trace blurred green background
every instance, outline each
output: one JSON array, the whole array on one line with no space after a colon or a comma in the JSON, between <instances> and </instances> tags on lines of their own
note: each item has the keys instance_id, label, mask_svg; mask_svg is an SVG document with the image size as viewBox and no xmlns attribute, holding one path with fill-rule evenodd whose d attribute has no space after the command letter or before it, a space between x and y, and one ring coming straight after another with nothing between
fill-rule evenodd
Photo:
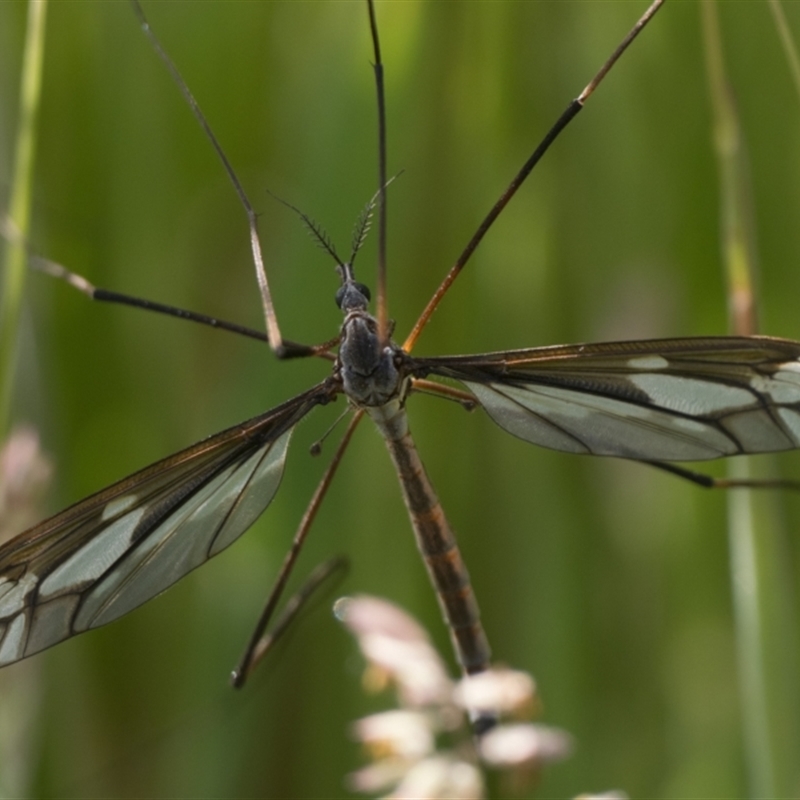
<instances>
[{"instance_id":1,"label":"blurred green background","mask_svg":"<svg viewBox=\"0 0 800 800\"><path fill-rule=\"evenodd\" d=\"M730 593L724 499L637 465L544 452L506 435L480 413L420 395L408 403L418 446L462 544L497 660L534 672L544 700L543 721L568 729L579 741L573 759L546 772L537 794L555 798L618 786L637 798L747 795ZM131 616L1 673L2 770L35 797L340 797L345 774L361 762L347 725L389 701L364 696L355 646L328 611L337 593L373 592L402 604L424 621L449 659L449 643L414 543L384 445L367 424L359 430L315 526L300 570L336 552L351 556L348 579L310 610L242 693L226 683L325 461L307 452L343 407L321 409L297 429L279 496L256 526L231 549ZM576 341L726 333L727 321L719 239L719 203L698 3L668 4L546 158L494 228L418 343L420 354L454 354ZM244 215L220 165L124 2L53 2L49 14L32 239L41 251L102 286L262 327ZM438 282L522 161L645 8L643 1L561 2L378 2L387 84L390 173L405 170L390 191L389 265L390 311L402 339ZM148 2L151 23L194 91L261 216L268 271L285 336L307 343L329 339L339 326L333 266L267 189L305 210L346 250L354 220L376 187L375 107L366 12L362 2L205 2ZM64 285L34 274L29 281L15 419L35 424L58 468L46 510L58 509L162 456L280 402L325 376L324 362L279 363L258 343L130 309L94 305ZM747 138L759 254L763 332L800 339L800 108L766 3L720 3L727 62ZM7 195L25 3L0 3L0 190ZM797 575L800 500L780 495L782 567ZM374 235L360 257L360 279L374 285ZM783 474L798 476L797 454L781 458ZM800 31L800 6L785 4L795 30ZM796 695L781 699L796 714Z\"/></svg>"}]
</instances>

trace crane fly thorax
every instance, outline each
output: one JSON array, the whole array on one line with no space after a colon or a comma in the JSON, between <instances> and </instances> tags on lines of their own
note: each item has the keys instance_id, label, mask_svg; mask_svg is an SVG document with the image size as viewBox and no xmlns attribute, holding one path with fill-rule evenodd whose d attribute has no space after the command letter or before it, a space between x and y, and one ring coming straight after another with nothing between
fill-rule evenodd
<instances>
[{"instance_id":1,"label":"crane fly thorax","mask_svg":"<svg viewBox=\"0 0 800 800\"><path fill-rule=\"evenodd\" d=\"M368 407L381 406L402 395L403 378L399 365L401 351L395 344L381 345L375 318L363 309L348 311L341 330L341 339L338 358L338 372L341 378L344 392L355 405Z\"/></svg>"}]
</instances>

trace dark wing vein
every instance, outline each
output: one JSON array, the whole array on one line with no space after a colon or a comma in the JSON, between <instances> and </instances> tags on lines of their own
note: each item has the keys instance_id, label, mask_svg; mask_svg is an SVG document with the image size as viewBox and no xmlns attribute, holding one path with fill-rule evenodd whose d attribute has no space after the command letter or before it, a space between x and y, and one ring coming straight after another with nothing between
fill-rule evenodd
<instances>
[{"instance_id":1,"label":"dark wing vein","mask_svg":"<svg viewBox=\"0 0 800 800\"><path fill-rule=\"evenodd\" d=\"M256 520L273 498L280 484L289 439L295 425L314 407L330 400L330 388L324 383L265 413L224 431L144 469L78 503L11 540L0 549L0 666L19 660L85 630L110 622L155 596L233 542Z\"/></svg>"},{"instance_id":2,"label":"dark wing vein","mask_svg":"<svg viewBox=\"0 0 800 800\"><path fill-rule=\"evenodd\" d=\"M472 391L494 421L509 432L528 441L557 450L649 460L682 461L710 459L737 454L779 451L800 447L800 342L769 337L709 337L559 346L454 357L412 359L415 376L437 375L461 381Z\"/></svg>"}]
</instances>

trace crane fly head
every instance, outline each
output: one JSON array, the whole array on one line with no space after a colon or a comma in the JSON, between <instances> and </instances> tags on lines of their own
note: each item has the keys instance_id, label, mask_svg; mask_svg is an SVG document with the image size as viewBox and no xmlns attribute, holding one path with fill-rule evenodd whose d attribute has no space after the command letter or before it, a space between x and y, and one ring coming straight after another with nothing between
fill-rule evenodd
<instances>
[{"instance_id":1,"label":"crane fly head","mask_svg":"<svg viewBox=\"0 0 800 800\"><path fill-rule=\"evenodd\" d=\"M343 282L336 294L335 299L337 305L345 315L353 311L366 311L371 297L370 289L365 284L355 281L352 263L338 263L337 270Z\"/></svg>"}]
</instances>

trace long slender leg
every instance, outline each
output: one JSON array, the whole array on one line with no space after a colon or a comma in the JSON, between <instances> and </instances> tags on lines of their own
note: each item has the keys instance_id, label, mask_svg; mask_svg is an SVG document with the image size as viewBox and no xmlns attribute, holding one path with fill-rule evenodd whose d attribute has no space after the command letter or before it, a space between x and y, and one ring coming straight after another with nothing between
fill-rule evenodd
<instances>
[{"instance_id":1,"label":"long slender leg","mask_svg":"<svg viewBox=\"0 0 800 800\"><path fill-rule=\"evenodd\" d=\"M241 688L245 681L272 649L289 627L302 609L320 587L338 573L340 577L346 572L349 565L348 558L341 556L335 556L317 566L309 575L299 590L290 597L270 632L262 635L252 648L252 652L246 664L244 673L239 672L240 666L232 675L232 683L237 688Z\"/></svg>"},{"instance_id":2,"label":"long slender leg","mask_svg":"<svg viewBox=\"0 0 800 800\"><path fill-rule=\"evenodd\" d=\"M419 336L443 298L489 229L544 154L562 131L582 109L585 103L611 68L662 5L665 0L655 0L595 76L576 99L572 101L543 139L489 212L469 242L429 301L403 345L403 349L408 353L412 350Z\"/></svg>"},{"instance_id":3,"label":"long slender leg","mask_svg":"<svg viewBox=\"0 0 800 800\"><path fill-rule=\"evenodd\" d=\"M231 683L236 688L241 688L257 663L266 651L268 645L264 644L262 638L275 610L301 550L303 544L355 430L363 416L363 411L356 411L304 514L289 550L260 617L237 668L232 672Z\"/></svg>"},{"instance_id":4,"label":"long slender leg","mask_svg":"<svg viewBox=\"0 0 800 800\"><path fill-rule=\"evenodd\" d=\"M412 379L411 391L444 398L459 403L465 410L470 411L474 410L479 404L476 398L470 393L442 384L424 379Z\"/></svg>"},{"instance_id":5,"label":"long slender leg","mask_svg":"<svg viewBox=\"0 0 800 800\"><path fill-rule=\"evenodd\" d=\"M388 318L386 246L387 242L387 147L385 97L383 70L377 24L373 0L367 0L371 34L375 60L373 64L376 86L378 121L378 189L379 194L378 255L377 299L376 304L379 338L382 347L386 344L390 336Z\"/></svg>"},{"instance_id":6,"label":"long slender leg","mask_svg":"<svg viewBox=\"0 0 800 800\"><path fill-rule=\"evenodd\" d=\"M61 264L38 254L22 236L9 217L0 217L0 236L13 243L21 243L27 252L28 264L30 268L64 281L94 301L126 305L194 322L262 341L268 343L268 336L261 331L214 317L139 297L96 287L86 278L68 269ZM291 351L286 355L311 355L320 356L331 360L335 357L330 352L339 342L339 336L327 342L312 346L301 345L285 340Z\"/></svg>"},{"instance_id":7,"label":"long slender leg","mask_svg":"<svg viewBox=\"0 0 800 800\"><path fill-rule=\"evenodd\" d=\"M205 132L218 156L232 184L247 215L253 261L261 295L268 340L271 348L279 358L314 355L313 348L284 340L280 331L264 265L262 249L257 227L257 215L241 183L204 114L179 71L153 32L138 0L131 0L134 11L144 32L155 51L167 68L195 117Z\"/></svg>"},{"instance_id":8,"label":"long slender leg","mask_svg":"<svg viewBox=\"0 0 800 800\"><path fill-rule=\"evenodd\" d=\"M713 489L717 488L726 489L746 488L751 489L779 489L800 490L800 481L788 479L748 479L718 478L669 463L653 461L642 461L640 463L645 464L687 480L701 487Z\"/></svg>"}]
</instances>

